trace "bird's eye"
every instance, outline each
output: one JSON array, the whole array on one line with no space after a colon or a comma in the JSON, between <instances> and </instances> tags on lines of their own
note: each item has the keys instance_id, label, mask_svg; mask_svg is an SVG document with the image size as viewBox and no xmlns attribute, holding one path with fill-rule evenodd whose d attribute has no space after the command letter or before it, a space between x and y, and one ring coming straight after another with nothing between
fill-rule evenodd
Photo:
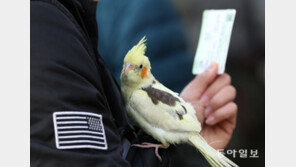
<instances>
[{"instance_id":1,"label":"bird's eye","mask_svg":"<svg viewBox=\"0 0 296 167\"><path fill-rule=\"evenodd\" d=\"M139 67L141 69L143 67L142 63Z\"/></svg>"}]
</instances>

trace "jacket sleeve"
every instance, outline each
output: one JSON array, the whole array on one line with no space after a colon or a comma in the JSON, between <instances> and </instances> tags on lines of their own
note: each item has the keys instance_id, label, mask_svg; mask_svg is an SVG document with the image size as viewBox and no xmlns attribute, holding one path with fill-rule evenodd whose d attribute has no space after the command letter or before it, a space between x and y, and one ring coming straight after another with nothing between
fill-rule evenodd
<instances>
[{"instance_id":1,"label":"jacket sleeve","mask_svg":"<svg viewBox=\"0 0 296 167\"><path fill-rule=\"evenodd\" d=\"M96 166L130 166L128 162L122 158L122 148L120 138L113 120L102 86L102 81L100 75L100 70L93 50L84 34L66 9L65 9L55 1L47 2L32 1L31 4L31 14L30 41L31 47L30 68L31 72L30 81L30 90L31 98L30 102L31 126L30 132L31 162L31 166L40 166L47 167L62 166L81 167L85 166L89 167ZM82 111L101 115L104 127L108 149L77 148L75 149L58 149L56 143L53 116L55 111Z\"/></svg>"}]
</instances>

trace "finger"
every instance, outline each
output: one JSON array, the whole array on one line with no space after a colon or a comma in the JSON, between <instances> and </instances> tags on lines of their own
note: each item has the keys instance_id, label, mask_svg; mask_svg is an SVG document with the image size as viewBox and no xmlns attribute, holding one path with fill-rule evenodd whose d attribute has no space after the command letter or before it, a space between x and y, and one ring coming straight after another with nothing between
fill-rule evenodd
<instances>
[{"instance_id":1,"label":"finger","mask_svg":"<svg viewBox=\"0 0 296 167\"><path fill-rule=\"evenodd\" d=\"M236 95L236 90L232 85L228 85L223 88L217 93L214 96L209 102L205 110L205 117L209 116L213 111L224 105L229 102L233 101Z\"/></svg>"},{"instance_id":2,"label":"finger","mask_svg":"<svg viewBox=\"0 0 296 167\"><path fill-rule=\"evenodd\" d=\"M214 125L225 120L229 118L235 118L237 113L237 105L233 102L229 102L231 103L228 103L211 114L209 116L206 120L206 124L210 125Z\"/></svg>"},{"instance_id":3,"label":"finger","mask_svg":"<svg viewBox=\"0 0 296 167\"><path fill-rule=\"evenodd\" d=\"M205 118L204 117L204 106L200 104L201 103L197 100L193 101L190 103L193 105L196 112L196 117L197 117L199 122L203 123Z\"/></svg>"},{"instance_id":4,"label":"finger","mask_svg":"<svg viewBox=\"0 0 296 167\"><path fill-rule=\"evenodd\" d=\"M236 114L231 116L227 119L225 121L221 121L218 123L221 128L223 128L224 131L230 135L228 136L232 136L232 134L236 126L237 114L236 112ZM237 111L238 113L238 108Z\"/></svg>"},{"instance_id":5,"label":"finger","mask_svg":"<svg viewBox=\"0 0 296 167\"><path fill-rule=\"evenodd\" d=\"M181 94L181 96L186 97L187 99L184 100L189 100L188 98L192 99L199 99L200 97L206 89L215 79L217 75L218 67L217 63L213 62L206 71L195 77L184 89Z\"/></svg>"},{"instance_id":6,"label":"finger","mask_svg":"<svg viewBox=\"0 0 296 167\"><path fill-rule=\"evenodd\" d=\"M224 131L229 134L230 138L231 137L234 130L236 126L236 119L237 115L233 116L224 121L220 122L221 123L218 123L221 128L223 128Z\"/></svg>"},{"instance_id":7,"label":"finger","mask_svg":"<svg viewBox=\"0 0 296 167\"><path fill-rule=\"evenodd\" d=\"M231 79L230 75L226 74L223 74L219 76L206 90L201 97L200 102L205 105L207 105L211 98L220 90L227 85L230 85L231 83Z\"/></svg>"}]
</instances>

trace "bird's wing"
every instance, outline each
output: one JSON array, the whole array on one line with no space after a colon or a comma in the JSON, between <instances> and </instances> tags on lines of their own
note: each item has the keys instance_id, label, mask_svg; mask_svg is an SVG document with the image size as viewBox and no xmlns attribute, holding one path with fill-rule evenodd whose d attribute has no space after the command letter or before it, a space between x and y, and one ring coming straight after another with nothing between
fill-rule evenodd
<instances>
[{"instance_id":1,"label":"bird's wing","mask_svg":"<svg viewBox=\"0 0 296 167\"><path fill-rule=\"evenodd\" d=\"M195 115L195 110L191 104L187 103L174 92L165 87L157 82L153 82L153 84L143 87L140 89L133 92L131 96L129 101L129 105L136 111L148 122L153 126L169 131L195 131L199 132L201 130L201 126Z\"/></svg>"}]
</instances>

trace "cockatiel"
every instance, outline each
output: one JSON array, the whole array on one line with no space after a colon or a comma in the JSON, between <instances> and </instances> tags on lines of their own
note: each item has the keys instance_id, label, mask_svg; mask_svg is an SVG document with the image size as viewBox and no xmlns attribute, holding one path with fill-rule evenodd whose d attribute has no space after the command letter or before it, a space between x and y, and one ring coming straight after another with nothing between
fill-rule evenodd
<instances>
[{"instance_id":1,"label":"cockatiel","mask_svg":"<svg viewBox=\"0 0 296 167\"><path fill-rule=\"evenodd\" d=\"M158 153L158 148L167 148L170 144L187 143L196 147L204 156L211 165L221 167L237 166L237 165L209 145L207 143L199 133L201 130L201 125L196 116L196 112L194 108L191 104L186 102L176 93L167 88L155 79L151 72L151 67L149 59L145 55L146 46L145 43L146 39L144 36L127 54L124 59L124 63L121 75L121 89L126 105L126 107L129 117L133 119L145 132L153 137L157 140L162 143L162 145L149 143L135 144L134 146L145 148L155 147L156 156L161 160L161 158Z\"/></svg>"}]
</instances>

